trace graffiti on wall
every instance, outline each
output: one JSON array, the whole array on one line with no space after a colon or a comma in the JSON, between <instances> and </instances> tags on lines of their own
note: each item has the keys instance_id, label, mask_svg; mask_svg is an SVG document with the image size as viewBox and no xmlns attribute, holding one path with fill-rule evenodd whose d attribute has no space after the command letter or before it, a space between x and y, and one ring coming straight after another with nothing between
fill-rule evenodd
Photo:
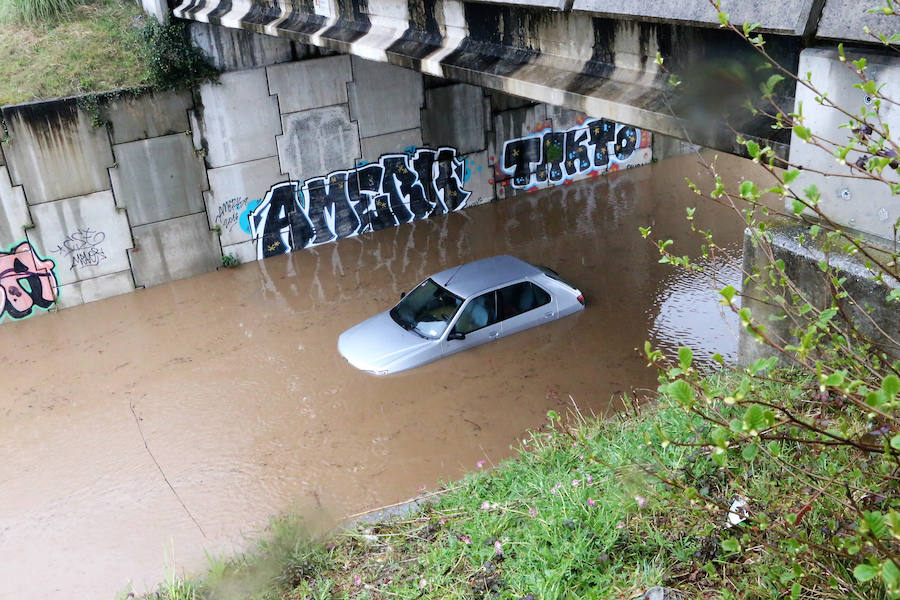
<instances>
[{"instance_id":1,"label":"graffiti on wall","mask_svg":"<svg viewBox=\"0 0 900 600\"><path fill-rule=\"evenodd\" d=\"M14 319L21 319L30 316L35 306L45 310L54 304L58 294L58 283L55 272L55 261L41 258L30 244L26 241L10 247L7 251L0 251L0 322L7 315Z\"/></svg>"},{"instance_id":2,"label":"graffiti on wall","mask_svg":"<svg viewBox=\"0 0 900 600\"><path fill-rule=\"evenodd\" d=\"M649 146L650 140L649 134L631 126L618 124L604 119L587 119L582 123L564 131L555 131L550 126L539 127L540 131L525 137L509 140L504 143L500 170L511 178L512 187L520 189L562 184L577 178L619 168L624 164L631 162L637 149Z\"/></svg>"},{"instance_id":3,"label":"graffiti on wall","mask_svg":"<svg viewBox=\"0 0 900 600\"><path fill-rule=\"evenodd\" d=\"M418 148L403 154L384 155L375 163L364 164L354 169L334 172L302 182L290 181L273 185L260 204L248 214L251 237L256 240L259 260L284 253L457 210L464 207L471 193L462 188L466 177L464 160L458 159L455 148L444 147L437 149Z\"/></svg>"},{"instance_id":4,"label":"graffiti on wall","mask_svg":"<svg viewBox=\"0 0 900 600\"><path fill-rule=\"evenodd\" d=\"M52 251L67 258L70 263L70 270L80 267L89 267L98 265L107 258L101 244L105 241L106 236L104 232L94 230L90 228L79 229L71 233Z\"/></svg>"}]
</instances>

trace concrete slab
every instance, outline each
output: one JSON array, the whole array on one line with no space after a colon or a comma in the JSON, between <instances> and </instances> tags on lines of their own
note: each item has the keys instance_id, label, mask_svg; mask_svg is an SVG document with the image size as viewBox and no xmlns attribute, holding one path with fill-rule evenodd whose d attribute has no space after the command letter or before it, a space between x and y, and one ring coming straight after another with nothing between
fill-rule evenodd
<instances>
[{"instance_id":1,"label":"concrete slab","mask_svg":"<svg viewBox=\"0 0 900 600\"><path fill-rule=\"evenodd\" d=\"M135 248L129 253L136 286L149 286L202 274L214 270L221 265L222 254L217 235L209 229L206 214L196 214L133 228Z\"/></svg>"},{"instance_id":2,"label":"concrete slab","mask_svg":"<svg viewBox=\"0 0 900 600\"><path fill-rule=\"evenodd\" d=\"M283 115L283 124L284 134L277 138L278 155L281 165L282 171L287 173L291 179L302 181L311 177L326 175L332 171L353 168L360 155L360 142L356 124L351 122L346 104Z\"/></svg>"},{"instance_id":3,"label":"concrete slab","mask_svg":"<svg viewBox=\"0 0 900 600\"><path fill-rule=\"evenodd\" d=\"M4 143L3 148L13 185L24 185L30 205L93 193L111 188L107 169L114 163L106 127L93 127L91 116L77 108L75 98L5 106L1 113L6 122L11 142Z\"/></svg>"},{"instance_id":4,"label":"concrete slab","mask_svg":"<svg viewBox=\"0 0 900 600\"><path fill-rule=\"evenodd\" d=\"M199 88L203 108L202 117L196 112L191 113L195 147L205 147L207 151L206 161L211 168L277 155L275 136L281 134L281 124L277 99L269 95L265 69L259 68L254 70L226 73L221 76L219 84L204 84Z\"/></svg>"},{"instance_id":5,"label":"concrete slab","mask_svg":"<svg viewBox=\"0 0 900 600\"><path fill-rule=\"evenodd\" d=\"M116 145L114 149L119 165L109 171L117 206L128 209L128 216L132 227L200 212L204 210L202 191L208 188L205 169L193 146L190 138L182 133Z\"/></svg>"},{"instance_id":6,"label":"concrete slab","mask_svg":"<svg viewBox=\"0 0 900 600\"><path fill-rule=\"evenodd\" d=\"M880 182L842 177L851 173L849 168L839 166L831 154L801 140L794 135L791 140L790 151L791 162L806 167L790 188L802 191L812 184L816 185L821 195L819 206L831 219L841 225L891 241L894 237L893 225L900 219L900 207L888 186ZM869 106L875 101L863 91L854 87L860 80L841 60L836 49L804 49L800 56L799 73L813 72L813 85L826 92L835 104L855 111ZM848 132L843 127L847 117L816 102L813 93L799 85L795 102L802 102L806 125L819 136L836 141L848 140ZM892 56L874 52L848 52L848 59L867 58L867 76L885 86L880 90L887 98L900 98L900 63ZM882 101L880 119L893 131L900 131L900 107ZM860 153L853 152L847 156L846 161L850 165L860 158ZM812 172L812 170L838 175L828 177ZM789 202L786 209L792 210Z\"/></svg>"},{"instance_id":7,"label":"concrete slab","mask_svg":"<svg viewBox=\"0 0 900 600\"><path fill-rule=\"evenodd\" d=\"M257 33L251 31L228 28L199 22L191 22L189 32L192 40L203 52L213 66L225 71L250 69L292 60L291 40Z\"/></svg>"},{"instance_id":8,"label":"concrete slab","mask_svg":"<svg viewBox=\"0 0 900 600\"><path fill-rule=\"evenodd\" d=\"M423 144L421 129L416 128L410 130L402 131L366 138L360 140L361 146L362 160L369 162L376 162L383 154L394 154L421 147Z\"/></svg>"},{"instance_id":9,"label":"concrete slab","mask_svg":"<svg viewBox=\"0 0 900 600\"><path fill-rule=\"evenodd\" d=\"M82 304L134 291L135 289L131 271L127 270L116 273L84 280L61 286L59 290L59 299L57 304L59 308L68 308Z\"/></svg>"},{"instance_id":10,"label":"concrete slab","mask_svg":"<svg viewBox=\"0 0 900 600\"><path fill-rule=\"evenodd\" d=\"M423 78L420 73L385 63L369 61L353 56L351 60L353 73L353 82L348 85L349 92L350 110L353 120L358 122L360 137L368 137L420 127L421 123L420 110L424 101Z\"/></svg>"},{"instance_id":11,"label":"concrete slab","mask_svg":"<svg viewBox=\"0 0 900 600\"><path fill-rule=\"evenodd\" d=\"M249 225L246 214L259 203L273 184L287 180L287 175L281 175L278 157L273 157L210 170L207 173L209 178L210 188L204 195L211 228L217 226L221 229L221 244L227 246L250 239Z\"/></svg>"},{"instance_id":12,"label":"concrete slab","mask_svg":"<svg viewBox=\"0 0 900 600\"><path fill-rule=\"evenodd\" d=\"M483 107L484 95L482 88L466 84L457 84L426 90L425 95L425 108L421 111L422 129L422 137L425 144L432 147L447 146L455 147L462 155L486 149L485 130L485 119Z\"/></svg>"},{"instance_id":13,"label":"concrete slab","mask_svg":"<svg viewBox=\"0 0 900 600\"><path fill-rule=\"evenodd\" d=\"M628 18L705 26L719 26L717 12L707 0L658 0L654 2L635 2L631 0L574 0L572 11L586 11L618 18ZM737 2L723 3L723 9L730 14L731 20L739 25L745 22L760 23L766 30L784 33L802 33L809 17L813 0L783 0L777 3L773 3L766 0L741 0Z\"/></svg>"},{"instance_id":14,"label":"concrete slab","mask_svg":"<svg viewBox=\"0 0 900 600\"><path fill-rule=\"evenodd\" d=\"M116 209L112 192L104 191L96 193L32 206L31 211L35 228L28 231L28 237L35 246L56 262L57 275L60 285L64 285L130 269L126 250L132 246L131 236L125 212Z\"/></svg>"},{"instance_id":15,"label":"concrete slab","mask_svg":"<svg viewBox=\"0 0 900 600\"><path fill-rule=\"evenodd\" d=\"M347 84L352 80L350 56L343 55L293 62L266 68L270 93L277 96L281 114L345 103L348 102Z\"/></svg>"},{"instance_id":16,"label":"concrete slab","mask_svg":"<svg viewBox=\"0 0 900 600\"><path fill-rule=\"evenodd\" d=\"M22 186L11 186L6 166L0 166L0 208L0 250L5 250L10 246L25 239L25 228L30 220L24 192Z\"/></svg>"},{"instance_id":17,"label":"concrete slab","mask_svg":"<svg viewBox=\"0 0 900 600\"><path fill-rule=\"evenodd\" d=\"M467 199L466 208L489 202L495 200L492 167L489 162L487 150L481 152L469 154L465 156L466 177L463 186L465 190L471 192L471 196Z\"/></svg>"},{"instance_id":18,"label":"concrete slab","mask_svg":"<svg viewBox=\"0 0 900 600\"><path fill-rule=\"evenodd\" d=\"M890 36L897 32L897 17L869 13L870 9L885 7L885 0L864 0L857 2L847 2L843 0L826 0L816 34L817 38L826 38L842 40L855 40L869 42L874 42L873 38L865 33L865 28L876 34L884 34ZM893 45L900 45L900 41L895 41Z\"/></svg>"},{"instance_id":19,"label":"concrete slab","mask_svg":"<svg viewBox=\"0 0 900 600\"><path fill-rule=\"evenodd\" d=\"M127 97L109 101L101 110L102 117L110 124L113 144L117 144L176 133L187 133L190 129L188 111L194 106L190 92L186 91L154 92L148 91L136 97Z\"/></svg>"}]
</instances>

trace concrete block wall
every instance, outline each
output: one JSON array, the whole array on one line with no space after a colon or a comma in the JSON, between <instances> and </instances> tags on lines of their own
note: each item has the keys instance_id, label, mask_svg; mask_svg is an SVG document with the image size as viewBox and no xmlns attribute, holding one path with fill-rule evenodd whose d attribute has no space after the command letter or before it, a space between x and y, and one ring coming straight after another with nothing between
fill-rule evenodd
<instances>
[{"instance_id":1,"label":"concrete block wall","mask_svg":"<svg viewBox=\"0 0 900 600\"><path fill-rule=\"evenodd\" d=\"M449 83L386 63L333 54L286 62L287 49L251 39L240 42L258 49L254 62L270 63L224 73L217 84L204 84L193 92L151 93L137 97L114 95L89 112L75 98L2 108L8 131L0 145L0 271L9 266L14 274L0 281L0 322L23 319L55 306L66 307L214 270L229 256L247 262L461 209L528 189L565 183L590 174L576 169L557 179L538 176L554 170L550 154L539 152L524 164L532 181L523 186L515 183L516 160L503 158L512 141L550 135L560 148L583 154L588 151L591 119L582 113L513 99L466 83ZM608 161L613 165L633 166L649 160L649 147L644 154L641 133L630 128L641 154ZM241 45L218 43L222 64L241 65L233 55ZM596 148L614 156L615 135ZM603 121L614 133L625 126ZM292 45L290 56L309 55ZM221 29L228 36L251 34Z\"/></svg>"}]
</instances>

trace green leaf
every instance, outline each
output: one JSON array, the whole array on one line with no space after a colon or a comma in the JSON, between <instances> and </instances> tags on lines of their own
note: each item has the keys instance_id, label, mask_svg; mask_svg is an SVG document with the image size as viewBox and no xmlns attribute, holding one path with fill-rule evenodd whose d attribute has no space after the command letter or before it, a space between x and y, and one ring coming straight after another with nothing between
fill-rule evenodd
<instances>
[{"instance_id":1,"label":"green leaf","mask_svg":"<svg viewBox=\"0 0 900 600\"><path fill-rule=\"evenodd\" d=\"M741 550L740 544L738 540L733 538L729 538L722 541L722 547L726 552L731 553L739 553Z\"/></svg>"},{"instance_id":2,"label":"green leaf","mask_svg":"<svg viewBox=\"0 0 900 600\"><path fill-rule=\"evenodd\" d=\"M748 154L751 158L755 159L759 157L760 149L758 143L752 140L748 140L745 144L748 152Z\"/></svg>"},{"instance_id":3,"label":"green leaf","mask_svg":"<svg viewBox=\"0 0 900 600\"><path fill-rule=\"evenodd\" d=\"M895 450L900 451L900 434L893 436L890 442L890 446Z\"/></svg>"},{"instance_id":4,"label":"green leaf","mask_svg":"<svg viewBox=\"0 0 900 600\"><path fill-rule=\"evenodd\" d=\"M795 169L787 171L783 174L783 179L785 184L789 184L793 182L799 175L801 170Z\"/></svg>"},{"instance_id":5,"label":"green leaf","mask_svg":"<svg viewBox=\"0 0 900 600\"><path fill-rule=\"evenodd\" d=\"M853 571L854 577L860 582L866 582L872 579L878 575L880 570L879 568L868 564L860 564L855 567Z\"/></svg>"},{"instance_id":6,"label":"green leaf","mask_svg":"<svg viewBox=\"0 0 900 600\"><path fill-rule=\"evenodd\" d=\"M693 354L691 349L687 347L680 347L678 351L679 361L683 369L685 370L689 369L692 363L693 358Z\"/></svg>"},{"instance_id":7,"label":"green leaf","mask_svg":"<svg viewBox=\"0 0 900 600\"><path fill-rule=\"evenodd\" d=\"M806 142L809 142L811 138L811 131L807 128L796 124L793 128L794 133L802 140Z\"/></svg>"},{"instance_id":8,"label":"green leaf","mask_svg":"<svg viewBox=\"0 0 900 600\"><path fill-rule=\"evenodd\" d=\"M693 406L695 396L694 391L686 381L680 379L671 383L666 387L665 391L682 406L687 407Z\"/></svg>"},{"instance_id":9,"label":"green leaf","mask_svg":"<svg viewBox=\"0 0 900 600\"><path fill-rule=\"evenodd\" d=\"M758 453L759 449L755 442L745 446L742 451L742 456L745 460L749 462L754 460Z\"/></svg>"},{"instance_id":10,"label":"green leaf","mask_svg":"<svg viewBox=\"0 0 900 600\"><path fill-rule=\"evenodd\" d=\"M732 285L725 286L719 293L723 296L729 305L734 303L734 299L736 295L736 290Z\"/></svg>"},{"instance_id":11,"label":"green leaf","mask_svg":"<svg viewBox=\"0 0 900 600\"><path fill-rule=\"evenodd\" d=\"M722 27L724 27L728 26L729 20L729 14L723 11L718 12L718 17Z\"/></svg>"},{"instance_id":12,"label":"green leaf","mask_svg":"<svg viewBox=\"0 0 900 600\"><path fill-rule=\"evenodd\" d=\"M765 428L766 422L763 407L757 404L752 404L746 411L743 418L744 430L750 432L752 436L756 434L761 430Z\"/></svg>"},{"instance_id":13,"label":"green leaf","mask_svg":"<svg viewBox=\"0 0 900 600\"><path fill-rule=\"evenodd\" d=\"M873 537L879 539L883 539L889 537L889 531L884 521L884 517L880 512L874 511L867 511L863 513L864 515L864 521Z\"/></svg>"},{"instance_id":14,"label":"green leaf","mask_svg":"<svg viewBox=\"0 0 900 600\"><path fill-rule=\"evenodd\" d=\"M900 391L900 379L895 375L889 375L883 380L881 388L886 395L889 401L892 401Z\"/></svg>"},{"instance_id":15,"label":"green leaf","mask_svg":"<svg viewBox=\"0 0 900 600\"><path fill-rule=\"evenodd\" d=\"M882 564L881 572L882 578L888 591L894 594L900 587L900 570L891 559L886 559Z\"/></svg>"}]
</instances>

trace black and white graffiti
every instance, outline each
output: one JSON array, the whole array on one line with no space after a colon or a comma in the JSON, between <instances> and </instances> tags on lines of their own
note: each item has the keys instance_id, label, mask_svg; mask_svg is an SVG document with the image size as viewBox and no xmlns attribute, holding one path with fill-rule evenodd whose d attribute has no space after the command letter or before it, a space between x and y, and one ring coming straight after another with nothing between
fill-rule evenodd
<instances>
[{"instance_id":1,"label":"black and white graffiti","mask_svg":"<svg viewBox=\"0 0 900 600\"><path fill-rule=\"evenodd\" d=\"M549 127L539 127L542 131L525 137L509 140L504 143L500 171L512 177L511 186L519 189L561 184L576 178L609 170L617 170L622 165L629 166L637 148L649 146L649 135L633 127L619 124L603 119L588 119L583 123L564 131L556 131Z\"/></svg>"},{"instance_id":2,"label":"black and white graffiti","mask_svg":"<svg viewBox=\"0 0 900 600\"><path fill-rule=\"evenodd\" d=\"M464 207L471 193L462 188L466 177L464 160L458 159L455 148L443 147L436 150L424 148L415 149L406 154L393 154L382 156L377 163L366 164L350 170L332 172L328 176L312 178L302 183L291 181L273 185L260 204L249 215L250 234L256 242L259 260L284 253L457 210Z\"/></svg>"},{"instance_id":3,"label":"black and white graffiti","mask_svg":"<svg viewBox=\"0 0 900 600\"><path fill-rule=\"evenodd\" d=\"M107 234L103 232L94 230L90 228L83 229L79 229L69 234L53 251L68 258L70 262L70 270L80 267L89 267L98 265L107 258L102 246Z\"/></svg>"}]
</instances>

